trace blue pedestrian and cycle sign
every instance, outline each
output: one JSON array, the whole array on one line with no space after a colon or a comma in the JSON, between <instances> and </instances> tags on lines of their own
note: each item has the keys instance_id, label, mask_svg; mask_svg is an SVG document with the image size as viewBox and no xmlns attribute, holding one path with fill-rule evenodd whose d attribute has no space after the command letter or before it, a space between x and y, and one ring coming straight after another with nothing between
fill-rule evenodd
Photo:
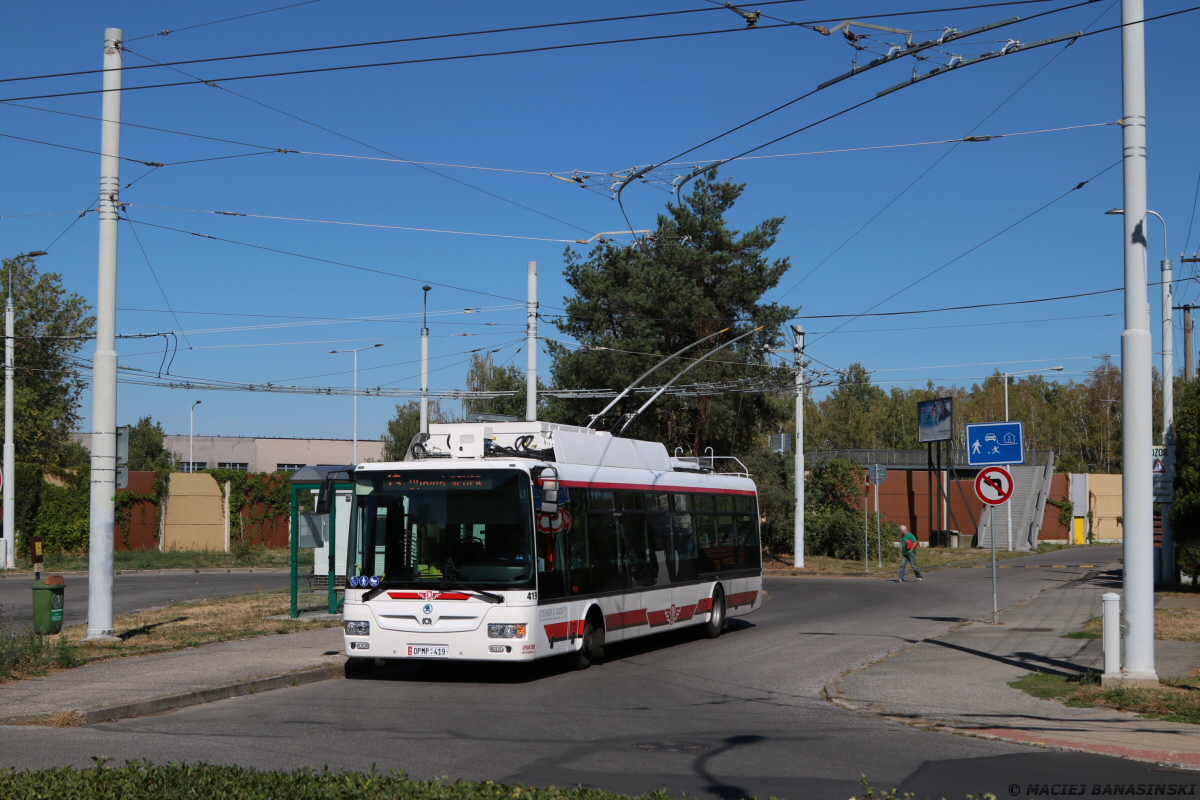
<instances>
[{"instance_id":1,"label":"blue pedestrian and cycle sign","mask_svg":"<svg viewBox=\"0 0 1200 800\"><path fill-rule=\"evenodd\" d=\"M966 438L969 466L991 466L1020 464L1024 463L1023 437L1023 425L1020 421L970 424L966 425Z\"/></svg>"}]
</instances>

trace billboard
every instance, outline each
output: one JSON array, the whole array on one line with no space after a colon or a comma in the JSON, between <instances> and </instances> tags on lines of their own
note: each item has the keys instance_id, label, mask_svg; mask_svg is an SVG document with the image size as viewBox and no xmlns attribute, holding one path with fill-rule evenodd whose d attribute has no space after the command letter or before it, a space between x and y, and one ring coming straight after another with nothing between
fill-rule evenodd
<instances>
[{"instance_id":1,"label":"billboard","mask_svg":"<svg viewBox=\"0 0 1200 800\"><path fill-rule=\"evenodd\" d=\"M952 411L953 399L948 397L918 402L918 442L925 442L946 441L952 439Z\"/></svg>"}]
</instances>

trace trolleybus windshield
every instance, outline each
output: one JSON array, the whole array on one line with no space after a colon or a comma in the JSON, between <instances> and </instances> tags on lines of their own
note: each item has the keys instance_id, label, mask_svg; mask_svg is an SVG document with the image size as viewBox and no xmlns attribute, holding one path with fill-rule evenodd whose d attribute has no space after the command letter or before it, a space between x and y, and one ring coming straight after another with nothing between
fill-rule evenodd
<instances>
[{"instance_id":1,"label":"trolleybus windshield","mask_svg":"<svg viewBox=\"0 0 1200 800\"><path fill-rule=\"evenodd\" d=\"M380 586L405 586L431 589L478 585L482 588L534 589L532 498L530 476L517 470L478 470L463 472L395 469L358 473L350 548L354 563L352 574L380 577Z\"/></svg>"}]
</instances>

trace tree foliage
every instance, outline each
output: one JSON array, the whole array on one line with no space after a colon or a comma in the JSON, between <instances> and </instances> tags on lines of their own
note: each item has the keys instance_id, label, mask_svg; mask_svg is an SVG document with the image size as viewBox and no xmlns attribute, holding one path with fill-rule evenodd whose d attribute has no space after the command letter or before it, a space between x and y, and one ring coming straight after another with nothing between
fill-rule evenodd
<instances>
[{"instance_id":1,"label":"tree foliage","mask_svg":"<svg viewBox=\"0 0 1200 800\"><path fill-rule=\"evenodd\" d=\"M790 308L761 302L764 294L775 287L789 267L787 258L771 261L766 256L785 220L770 217L744 234L730 228L726 219L745 186L719 180L710 172L680 204L668 204L653 236L632 248L597 245L586 258L568 249L564 276L575 293L564 300L566 312L556 326L581 344L578 350L550 342L554 386L575 389L623 389L661 358L724 328L729 330L696 351L696 356L759 326L763 328L690 371L680 383L728 385L746 381L785 384L791 381L787 371L769 366L766 349L781 345L781 325L796 313ZM751 450L763 431L774 430L786 404L767 392L720 392L687 397L662 397L636 420L627 436L659 441L671 448L681 445L699 455L709 445L720 455ZM577 399L552 402L549 413L554 420L578 425L602 409L608 400ZM622 402L600 426L609 428L648 399L636 393ZM671 361L646 381L658 386L677 374L689 361Z\"/></svg>"},{"instance_id":2,"label":"tree foliage","mask_svg":"<svg viewBox=\"0 0 1200 800\"><path fill-rule=\"evenodd\" d=\"M1200 382L1186 383L1179 380L1176 384L1175 432L1176 436L1174 498L1171 514L1171 524L1174 534L1180 568L1195 579L1200 573Z\"/></svg>"},{"instance_id":3,"label":"tree foliage","mask_svg":"<svg viewBox=\"0 0 1200 800\"><path fill-rule=\"evenodd\" d=\"M970 388L929 386L913 389L892 388L889 393L872 384L866 367L856 363L847 368L839 385L821 400L806 402L806 449L820 451L851 449L919 449L925 446L918 441L917 406L920 401L947 396L954 398L953 449L965 449L965 424L1005 420L1005 378L998 372ZM1121 469L1121 382L1119 369L1105 356L1083 381L1055 382L1040 374L1008 376L1008 418L1024 422L1027 450L1055 450L1059 472L1119 473ZM1161 404L1161 387L1155 394Z\"/></svg>"},{"instance_id":4,"label":"tree foliage","mask_svg":"<svg viewBox=\"0 0 1200 800\"><path fill-rule=\"evenodd\" d=\"M396 405L396 415L388 421L386 431L382 437L384 443L382 454L382 461L403 461L409 445L420 430L420 404L418 400ZM428 403L428 422L433 423L451 422L455 421L452 416L443 412L439 401L431 399Z\"/></svg>"},{"instance_id":5,"label":"tree foliage","mask_svg":"<svg viewBox=\"0 0 1200 800\"><path fill-rule=\"evenodd\" d=\"M510 391L516 394L486 399L468 399L463 402L464 413L480 413L510 415L524 419L526 412L526 397L527 381L525 371L513 365L495 365L490 352L482 355L477 353L472 355L467 375L466 388L470 391Z\"/></svg>"},{"instance_id":6,"label":"tree foliage","mask_svg":"<svg viewBox=\"0 0 1200 800\"><path fill-rule=\"evenodd\" d=\"M139 418L137 425L131 426L129 436L129 449L128 468L132 471L169 471L178 468L176 455L165 448L165 432L161 424L153 421L150 415Z\"/></svg>"},{"instance_id":7,"label":"tree foliage","mask_svg":"<svg viewBox=\"0 0 1200 800\"><path fill-rule=\"evenodd\" d=\"M25 255L3 260L0 279L5 289L11 288L15 309L14 440L17 456L21 461L53 468L73 466L71 433L78 426L80 398L86 380L72 364L72 356L82 348L93 330L95 319L87 314L90 308L81 296L67 292L63 287L61 275L54 273L39 274L33 259Z\"/></svg>"}]
</instances>

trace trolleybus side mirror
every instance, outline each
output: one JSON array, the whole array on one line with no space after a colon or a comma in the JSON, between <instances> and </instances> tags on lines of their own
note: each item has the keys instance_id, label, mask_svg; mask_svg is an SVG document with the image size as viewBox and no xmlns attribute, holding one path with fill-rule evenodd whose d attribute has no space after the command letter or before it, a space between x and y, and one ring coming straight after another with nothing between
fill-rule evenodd
<instances>
[{"instance_id":1,"label":"trolleybus side mirror","mask_svg":"<svg viewBox=\"0 0 1200 800\"><path fill-rule=\"evenodd\" d=\"M558 496L559 484L557 480L547 480L542 483L541 488L542 493L541 508L541 513L552 514L557 513L558 509Z\"/></svg>"}]
</instances>

